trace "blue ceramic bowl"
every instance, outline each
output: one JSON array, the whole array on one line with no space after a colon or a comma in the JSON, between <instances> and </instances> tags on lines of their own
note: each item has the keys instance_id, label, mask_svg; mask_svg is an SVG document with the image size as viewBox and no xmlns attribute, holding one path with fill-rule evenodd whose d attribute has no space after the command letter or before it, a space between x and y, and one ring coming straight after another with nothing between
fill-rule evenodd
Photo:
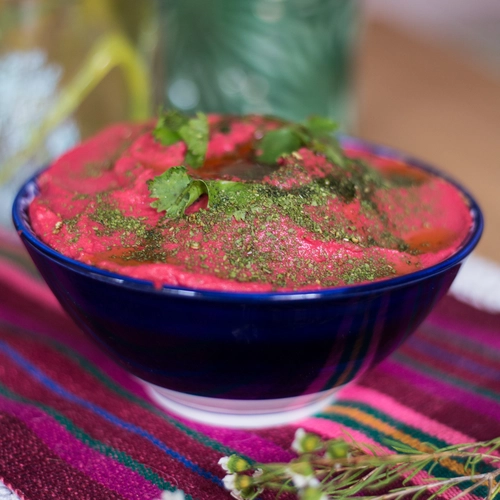
<instances>
[{"instance_id":1,"label":"blue ceramic bowl","mask_svg":"<svg viewBox=\"0 0 500 500\"><path fill-rule=\"evenodd\" d=\"M144 382L151 395L163 406L188 417L211 423L236 426L255 426L282 423L308 414L327 404L336 390L354 379L385 358L415 330L449 288L463 261L476 245L482 233L483 219L478 205L466 191L454 182L469 204L473 219L473 225L463 246L452 256L437 265L403 276L367 284L302 293L235 293L188 289L169 286L157 289L149 282L126 277L80 263L62 255L41 242L32 231L26 209L37 192L37 176L24 185L18 194L13 207L14 223L37 268L64 308L81 328L96 341L127 370ZM396 159L441 176L436 170L392 150L368 144L356 139L344 137L342 141L345 146Z\"/></svg>"}]
</instances>

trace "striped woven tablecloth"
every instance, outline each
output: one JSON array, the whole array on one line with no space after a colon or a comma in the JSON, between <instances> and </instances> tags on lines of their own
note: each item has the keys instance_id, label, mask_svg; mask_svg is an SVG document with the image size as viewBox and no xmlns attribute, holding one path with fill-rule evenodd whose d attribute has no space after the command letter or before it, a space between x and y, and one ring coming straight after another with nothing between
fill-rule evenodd
<instances>
[{"instance_id":1,"label":"striped woven tablecloth","mask_svg":"<svg viewBox=\"0 0 500 500\"><path fill-rule=\"evenodd\" d=\"M355 438L371 443L386 443L387 437L420 450L428 450L428 443L438 446L491 439L500 435L500 315L479 310L448 295L414 336L389 359L341 392L338 402L318 415L284 427L247 431L212 427L192 423L162 412L149 401L138 384L88 340L64 313L30 264L28 258L14 238L6 234L0 237L0 498L35 500L56 499L100 500L125 499L151 500L160 498L163 492L181 490L191 499L218 499L231 498L221 483L224 473L217 463L221 456L238 453L257 461L287 461L295 457L291 445L296 429L302 427L328 437L341 436L345 429ZM433 475L450 478L463 471L463 463L449 461L431 470ZM414 478L417 484L430 476L425 469ZM494 311L497 305L487 292L484 301ZM455 487L442 498L450 498L462 491ZM482 490L475 496L467 493L466 498L481 498ZM471 287L466 283L462 290L466 296ZM262 494L262 498L271 498L275 495ZM182 498L180 492L170 498Z\"/></svg>"}]
</instances>

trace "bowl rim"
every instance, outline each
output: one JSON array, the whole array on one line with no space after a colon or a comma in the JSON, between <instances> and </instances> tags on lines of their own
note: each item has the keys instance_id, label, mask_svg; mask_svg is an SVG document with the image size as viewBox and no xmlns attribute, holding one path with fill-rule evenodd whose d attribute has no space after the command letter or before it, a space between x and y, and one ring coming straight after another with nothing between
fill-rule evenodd
<instances>
[{"instance_id":1,"label":"bowl rim","mask_svg":"<svg viewBox=\"0 0 500 500\"><path fill-rule=\"evenodd\" d=\"M383 279L369 283L314 290L276 292L237 292L192 288L169 285L155 286L152 281L130 277L95 267L65 256L44 243L36 236L29 223L27 208L38 192L37 178L48 166L40 169L23 184L16 195L12 209L12 217L14 225L20 237L47 257L65 267L98 280L143 292L178 297L190 297L194 299L230 302L247 302L258 303L306 300L324 300L380 293L424 280L440 274L461 263L472 251L480 240L484 226L484 220L482 212L474 197L457 181L428 163L388 146L375 144L365 140L340 133L338 137L342 147L349 148L372 155L402 162L435 175L451 184L461 192L469 206L472 217L473 224L464 242L456 252L442 261L429 267L400 276Z\"/></svg>"}]
</instances>

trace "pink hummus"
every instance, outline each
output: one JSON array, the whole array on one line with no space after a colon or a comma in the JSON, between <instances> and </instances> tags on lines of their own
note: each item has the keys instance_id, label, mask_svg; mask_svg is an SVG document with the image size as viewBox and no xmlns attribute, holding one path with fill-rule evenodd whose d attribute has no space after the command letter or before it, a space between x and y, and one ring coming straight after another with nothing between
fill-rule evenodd
<instances>
[{"instance_id":1,"label":"pink hummus","mask_svg":"<svg viewBox=\"0 0 500 500\"><path fill-rule=\"evenodd\" d=\"M209 116L210 136L204 164L198 170L187 168L189 173L202 178L239 180L268 186L271 194L256 205L237 213L219 213L211 208L204 195L180 217L170 218L153 206L148 182L172 167L185 165L186 144L180 141L165 147L152 136L153 123L113 126L59 158L39 178L40 195L30 204L29 213L33 230L46 244L70 258L127 276L152 281L156 286L169 285L199 289L246 292L309 290L369 282L405 274L436 264L453 254L463 243L472 225L470 210L460 192L447 181L391 159L370 156L357 151L344 151L349 157L363 157L374 169L373 174L346 172L322 155L304 147L280 158L272 169L250 161L249 151L258 149L263 132L276 127L276 123L255 116L228 120L218 116ZM318 185L309 200L300 189L313 181Z\"/></svg>"}]
</instances>

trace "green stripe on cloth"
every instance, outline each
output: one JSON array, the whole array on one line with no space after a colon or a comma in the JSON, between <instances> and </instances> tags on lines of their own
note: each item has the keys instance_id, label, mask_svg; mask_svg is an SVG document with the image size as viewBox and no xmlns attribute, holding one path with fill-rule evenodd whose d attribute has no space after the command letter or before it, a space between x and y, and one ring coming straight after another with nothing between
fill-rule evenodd
<instances>
[{"instance_id":1,"label":"green stripe on cloth","mask_svg":"<svg viewBox=\"0 0 500 500\"><path fill-rule=\"evenodd\" d=\"M230 455L237 452L235 450L220 443L213 439L194 430L163 412L150 403L129 391L118 384L92 363L76 351L68 346L48 337L43 337L43 343L49 345L63 355L77 363L80 367L93 376L107 388L111 390L120 396L161 418L191 438L223 455ZM3 326L9 326L14 327L16 331L30 337L35 341L40 342L42 335L25 329L2 322ZM237 453L251 463L256 463L252 458L240 453Z\"/></svg>"},{"instance_id":2,"label":"green stripe on cloth","mask_svg":"<svg viewBox=\"0 0 500 500\"><path fill-rule=\"evenodd\" d=\"M69 419L49 406L21 396L11 391L1 383L0 385L0 394L12 400L31 405L43 411L48 415L53 418L77 439L86 445L106 456L113 459L137 473L155 485L164 490L175 491L176 488L156 474L156 473L146 466L135 460L125 453L115 448L109 446L93 438L78 427ZM191 500L193 498L188 496Z\"/></svg>"},{"instance_id":3,"label":"green stripe on cloth","mask_svg":"<svg viewBox=\"0 0 500 500\"><path fill-rule=\"evenodd\" d=\"M98 368L75 351L64 345L51 339L46 341L62 354L67 356L79 364L84 369L111 390L117 394L158 416L190 437L195 439L200 443L222 454L227 455L236 453L236 451L190 428L186 425L171 417L143 399L128 391L119 385ZM245 456L243 457L251 463L256 462L249 457Z\"/></svg>"}]
</instances>

